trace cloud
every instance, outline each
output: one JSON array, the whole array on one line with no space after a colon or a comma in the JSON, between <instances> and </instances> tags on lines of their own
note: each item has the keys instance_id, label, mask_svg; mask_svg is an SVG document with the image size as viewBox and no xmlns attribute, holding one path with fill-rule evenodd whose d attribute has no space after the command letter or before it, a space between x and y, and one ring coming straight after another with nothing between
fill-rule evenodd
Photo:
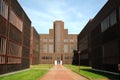
<instances>
[{"instance_id":1,"label":"cloud","mask_svg":"<svg viewBox=\"0 0 120 80\"><path fill-rule=\"evenodd\" d=\"M49 29L52 28L53 24L53 21L58 20L63 20L65 24L65 28L68 28L69 29L69 33L71 33L78 34L87 23L89 20L89 19L94 17L101 7L105 4L106 0L91 0L87 1L79 0L39 0L33 1L35 0L29 0L29 2L26 0L18 0L28 15L32 22L32 25L35 26L36 30L40 33L48 33ZM97 4L98 3L100 4ZM94 7L95 6L97 7Z\"/></svg>"}]
</instances>

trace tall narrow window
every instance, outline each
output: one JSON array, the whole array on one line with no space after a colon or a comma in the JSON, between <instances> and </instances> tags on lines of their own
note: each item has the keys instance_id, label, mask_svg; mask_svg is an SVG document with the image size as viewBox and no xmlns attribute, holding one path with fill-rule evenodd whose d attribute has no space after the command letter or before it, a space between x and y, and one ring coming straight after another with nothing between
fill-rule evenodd
<instances>
[{"instance_id":1,"label":"tall narrow window","mask_svg":"<svg viewBox=\"0 0 120 80\"><path fill-rule=\"evenodd\" d=\"M53 53L53 44L50 44L49 47L49 53Z\"/></svg>"},{"instance_id":2,"label":"tall narrow window","mask_svg":"<svg viewBox=\"0 0 120 80\"><path fill-rule=\"evenodd\" d=\"M6 19L8 19L8 6L4 0L0 0L0 15L1 15Z\"/></svg>"},{"instance_id":3,"label":"tall narrow window","mask_svg":"<svg viewBox=\"0 0 120 80\"><path fill-rule=\"evenodd\" d=\"M109 17L105 18L101 24L101 29L103 33L109 26Z\"/></svg>"},{"instance_id":4,"label":"tall narrow window","mask_svg":"<svg viewBox=\"0 0 120 80\"><path fill-rule=\"evenodd\" d=\"M116 11L113 11L110 15L110 26L112 26L117 22L116 17Z\"/></svg>"},{"instance_id":5,"label":"tall narrow window","mask_svg":"<svg viewBox=\"0 0 120 80\"><path fill-rule=\"evenodd\" d=\"M70 44L70 52L73 53L74 48L74 44Z\"/></svg>"},{"instance_id":6,"label":"tall narrow window","mask_svg":"<svg viewBox=\"0 0 120 80\"><path fill-rule=\"evenodd\" d=\"M46 53L47 53L47 44L44 44L43 47L43 52Z\"/></svg>"},{"instance_id":7,"label":"tall narrow window","mask_svg":"<svg viewBox=\"0 0 120 80\"><path fill-rule=\"evenodd\" d=\"M64 44L64 53L68 53L68 44Z\"/></svg>"},{"instance_id":8,"label":"tall narrow window","mask_svg":"<svg viewBox=\"0 0 120 80\"><path fill-rule=\"evenodd\" d=\"M4 38L0 38L0 54L5 55L6 53L6 40Z\"/></svg>"},{"instance_id":9,"label":"tall narrow window","mask_svg":"<svg viewBox=\"0 0 120 80\"><path fill-rule=\"evenodd\" d=\"M5 64L5 56L0 56L0 64Z\"/></svg>"},{"instance_id":10,"label":"tall narrow window","mask_svg":"<svg viewBox=\"0 0 120 80\"><path fill-rule=\"evenodd\" d=\"M4 38L0 38L0 64L5 64L5 56L4 56L6 53L6 40Z\"/></svg>"}]
</instances>

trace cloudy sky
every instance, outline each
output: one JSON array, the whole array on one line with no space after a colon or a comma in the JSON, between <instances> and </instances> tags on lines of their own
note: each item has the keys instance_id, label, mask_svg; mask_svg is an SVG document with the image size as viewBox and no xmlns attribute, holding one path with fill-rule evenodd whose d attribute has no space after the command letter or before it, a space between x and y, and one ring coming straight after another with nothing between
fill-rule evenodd
<instances>
[{"instance_id":1,"label":"cloudy sky","mask_svg":"<svg viewBox=\"0 0 120 80\"><path fill-rule=\"evenodd\" d=\"M60 20L64 21L64 24L65 28L69 29L69 33L72 34L79 34L80 32L87 23L90 20L88 19L94 18L94 17L104 5L107 1L108 0L18 0L22 7L25 11L27 15L28 15L32 22L32 27L33 25L38 32L39 33L48 33L50 28L53 28L53 22L56 20Z\"/></svg>"}]
</instances>

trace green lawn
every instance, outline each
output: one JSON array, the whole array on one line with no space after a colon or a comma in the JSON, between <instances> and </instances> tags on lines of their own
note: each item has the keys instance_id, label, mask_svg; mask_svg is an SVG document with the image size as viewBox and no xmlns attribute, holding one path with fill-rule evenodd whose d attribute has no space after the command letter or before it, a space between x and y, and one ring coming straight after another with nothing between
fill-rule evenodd
<instances>
[{"instance_id":1,"label":"green lawn","mask_svg":"<svg viewBox=\"0 0 120 80\"><path fill-rule=\"evenodd\" d=\"M41 64L43 65L39 65L31 66L32 67L28 70L24 71L14 74L9 75L2 77L0 77L0 80L37 80L41 77L46 73L48 72L49 68L50 68L54 65L46 65L48 64L45 65Z\"/></svg>"},{"instance_id":2,"label":"green lawn","mask_svg":"<svg viewBox=\"0 0 120 80\"><path fill-rule=\"evenodd\" d=\"M77 73L82 75L90 79L91 80L101 79L99 80L103 79L107 79L114 80L119 80L119 76L116 76L112 74L108 74L103 72L93 71L91 68L91 67L80 66L80 70L79 72L79 67L74 65L63 65L66 67Z\"/></svg>"}]
</instances>

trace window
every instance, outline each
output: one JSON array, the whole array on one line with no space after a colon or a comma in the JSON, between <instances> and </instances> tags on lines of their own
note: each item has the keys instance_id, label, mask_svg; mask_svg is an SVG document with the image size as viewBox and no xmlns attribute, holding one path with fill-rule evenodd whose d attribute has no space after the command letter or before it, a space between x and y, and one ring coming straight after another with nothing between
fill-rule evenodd
<instances>
[{"instance_id":1,"label":"window","mask_svg":"<svg viewBox=\"0 0 120 80\"><path fill-rule=\"evenodd\" d=\"M110 15L110 26L112 26L117 22L116 17L116 11L113 11Z\"/></svg>"},{"instance_id":2,"label":"window","mask_svg":"<svg viewBox=\"0 0 120 80\"><path fill-rule=\"evenodd\" d=\"M101 29L103 33L109 26L109 17L106 18L106 20L105 18L101 24Z\"/></svg>"},{"instance_id":3,"label":"window","mask_svg":"<svg viewBox=\"0 0 120 80\"><path fill-rule=\"evenodd\" d=\"M49 39L49 42L53 42L53 39Z\"/></svg>"},{"instance_id":4,"label":"window","mask_svg":"<svg viewBox=\"0 0 120 80\"><path fill-rule=\"evenodd\" d=\"M53 53L53 44L50 44L49 47L49 53Z\"/></svg>"},{"instance_id":5,"label":"window","mask_svg":"<svg viewBox=\"0 0 120 80\"><path fill-rule=\"evenodd\" d=\"M6 53L6 40L4 38L0 38L0 55L5 55Z\"/></svg>"},{"instance_id":6,"label":"window","mask_svg":"<svg viewBox=\"0 0 120 80\"><path fill-rule=\"evenodd\" d=\"M4 56L6 53L6 40L4 38L0 38L0 64L5 64L5 56Z\"/></svg>"},{"instance_id":7,"label":"window","mask_svg":"<svg viewBox=\"0 0 120 80\"><path fill-rule=\"evenodd\" d=\"M0 64L5 64L5 56L0 56Z\"/></svg>"},{"instance_id":8,"label":"window","mask_svg":"<svg viewBox=\"0 0 120 80\"><path fill-rule=\"evenodd\" d=\"M74 39L70 39L70 42L74 42Z\"/></svg>"},{"instance_id":9,"label":"window","mask_svg":"<svg viewBox=\"0 0 120 80\"><path fill-rule=\"evenodd\" d=\"M14 43L10 42L9 45L9 55L12 56L21 57L22 49L22 47Z\"/></svg>"},{"instance_id":10,"label":"window","mask_svg":"<svg viewBox=\"0 0 120 80\"><path fill-rule=\"evenodd\" d=\"M73 53L74 48L74 44L70 44L70 52Z\"/></svg>"},{"instance_id":11,"label":"window","mask_svg":"<svg viewBox=\"0 0 120 80\"><path fill-rule=\"evenodd\" d=\"M64 53L67 53L68 51L68 45L66 44L64 44Z\"/></svg>"},{"instance_id":12,"label":"window","mask_svg":"<svg viewBox=\"0 0 120 80\"><path fill-rule=\"evenodd\" d=\"M12 64L21 63L21 59L19 58L12 57L8 57L8 64Z\"/></svg>"},{"instance_id":13,"label":"window","mask_svg":"<svg viewBox=\"0 0 120 80\"><path fill-rule=\"evenodd\" d=\"M10 64L13 63L11 64L16 63L21 63L21 58L22 50L22 46L18 45L14 43L10 42L9 45L9 52L8 57L9 55L8 60L8 64Z\"/></svg>"},{"instance_id":14,"label":"window","mask_svg":"<svg viewBox=\"0 0 120 80\"><path fill-rule=\"evenodd\" d=\"M64 39L64 42L68 42L68 39Z\"/></svg>"},{"instance_id":15,"label":"window","mask_svg":"<svg viewBox=\"0 0 120 80\"><path fill-rule=\"evenodd\" d=\"M69 58L69 56L65 56L65 59L68 60Z\"/></svg>"},{"instance_id":16,"label":"window","mask_svg":"<svg viewBox=\"0 0 120 80\"><path fill-rule=\"evenodd\" d=\"M114 23L115 25L117 21L116 16L116 10L114 10L110 15L101 22L101 31L103 32L109 28L110 27L114 25Z\"/></svg>"},{"instance_id":17,"label":"window","mask_svg":"<svg viewBox=\"0 0 120 80\"><path fill-rule=\"evenodd\" d=\"M0 14L6 19L8 19L8 6L5 2L4 0L0 0Z\"/></svg>"},{"instance_id":18,"label":"window","mask_svg":"<svg viewBox=\"0 0 120 80\"><path fill-rule=\"evenodd\" d=\"M9 20L11 23L12 24L19 30L22 32L23 30L23 23L16 15L11 9L10 12L10 19Z\"/></svg>"},{"instance_id":19,"label":"window","mask_svg":"<svg viewBox=\"0 0 120 80\"><path fill-rule=\"evenodd\" d=\"M39 42L35 37L34 40L34 45L33 43L34 47L34 49L37 53L39 50Z\"/></svg>"},{"instance_id":20,"label":"window","mask_svg":"<svg viewBox=\"0 0 120 80\"><path fill-rule=\"evenodd\" d=\"M43 47L43 52L46 53L47 53L47 44L44 44Z\"/></svg>"},{"instance_id":21,"label":"window","mask_svg":"<svg viewBox=\"0 0 120 80\"><path fill-rule=\"evenodd\" d=\"M43 39L43 42L47 42L47 39Z\"/></svg>"}]
</instances>

